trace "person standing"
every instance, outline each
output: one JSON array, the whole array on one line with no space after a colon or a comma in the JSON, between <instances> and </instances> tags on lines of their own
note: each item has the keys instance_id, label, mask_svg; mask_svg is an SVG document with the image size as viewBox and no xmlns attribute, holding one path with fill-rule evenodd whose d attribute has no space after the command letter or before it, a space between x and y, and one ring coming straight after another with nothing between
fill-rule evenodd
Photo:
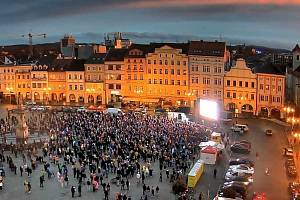
<instances>
[{"instance_id":1,"label":"person standing","mask_svg":"<svg viewBox=\"0 0 300 200\"><path fill-rule=\"evenodd\" d=\"M74 198L75 191L75 187L73 186L72 185L71 190L72 198Z\"/></svg>"},{"instance_id":2,"label":"person standing","mask_svg":"<svg viewBox=\"0 0 300 200\"><path fill-rule=\"evenodd\" d=\"M20 175L22 176L24 170L22 164L19 169L20 169Z\"/></svg>"},{"instance_id":3,"label":"person standing","mask_svg":"<svg viewBox=\"0 0 300 200\"><path fill-rule=\"evenodd\" d=\"M214 177L216 180L217 173L217 169L215 168L213 172Z\"/></svg>"},{"instance_id":4,"label":"person standing","mask_svg":"<svg viewBox=\"0 0 300 200\"><path fill-rule=\"evenodd\" d=\"M31 183L28 181L27 185L28 189L28 193L31 193Z\"/></svg>"},{"instance_id":5,"label":"person standing","mask_svg":"<svg viewBox=\"0 0 300 200\"><path fill-rule=\"evenodd\" d=\"M129 182L127 178L126 183L127 190L129 190L130 183Z\"/></svg>"},{"instance_id":6,"label":"person standing","mask_svg":"<svg viewBox=\"0 0 300 200\"><path fill-rule=\"evenodd\" d=\"M80 198L81 196L81 188L82 190L81 185L80 183L78 186L78 194Z\"/></svg>"},{"instance_id":7,"label":"person standing","mask_svg":"<svg viewBox=\"0 0 300 200\"><path fill-rule=\"evenodd\" d=\"M40 178L40 186L42 189L44 180L44 175L41 175Z\"/></svg>"}]
</instances>

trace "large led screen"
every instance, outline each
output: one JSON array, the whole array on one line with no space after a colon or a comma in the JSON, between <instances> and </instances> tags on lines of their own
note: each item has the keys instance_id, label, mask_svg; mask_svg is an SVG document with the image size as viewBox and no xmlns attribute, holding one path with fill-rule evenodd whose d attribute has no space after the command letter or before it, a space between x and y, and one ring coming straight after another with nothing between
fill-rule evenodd
<instances>
[{"instance_id":1,"label":"large led screen","mask_svg":"<svg viewBox=\"0 0 300 200\"><path fill-rule=\"evenodd\" d=\"M207 118L215 120L219 119L218 118L218 106L217 102L208 100L200 99L200 115Z\"/></svg>"}]
</instances>

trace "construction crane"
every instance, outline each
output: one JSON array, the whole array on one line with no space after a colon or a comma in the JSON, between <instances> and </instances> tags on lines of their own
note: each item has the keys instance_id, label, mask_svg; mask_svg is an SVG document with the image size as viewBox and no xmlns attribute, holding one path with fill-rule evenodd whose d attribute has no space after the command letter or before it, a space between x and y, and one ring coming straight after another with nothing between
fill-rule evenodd
<instances>
[{"instance_id":1,"label":"construction crane","mask_svg":"<svg viewBox=\"0 0 300 200\"><path fill-rule=\"evenodd\" d=\"M33 55L33 45L32 47L33 42L32 41L33 37L41 37L46 38L46 34L45 33L41 34L35 34L29 33L25 35L21 35L21 37L28 37L29 45L29 57L32 57Z\"/></svg>"}]
</instances>

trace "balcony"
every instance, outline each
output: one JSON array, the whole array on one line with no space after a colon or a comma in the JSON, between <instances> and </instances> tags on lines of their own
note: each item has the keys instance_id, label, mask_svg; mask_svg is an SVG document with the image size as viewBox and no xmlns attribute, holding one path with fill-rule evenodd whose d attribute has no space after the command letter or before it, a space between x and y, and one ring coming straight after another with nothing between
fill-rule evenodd
<instances>
[{"instance_id":1,"label":"balcony","mask_svg":"<svg viewBox=\"0 0 300 200\"><path fill-rule=\"evenodd\" d=\"M93 83L103 83L105 81L101 80L87 80L84 82Z\"/></svg>"}]
</instances>

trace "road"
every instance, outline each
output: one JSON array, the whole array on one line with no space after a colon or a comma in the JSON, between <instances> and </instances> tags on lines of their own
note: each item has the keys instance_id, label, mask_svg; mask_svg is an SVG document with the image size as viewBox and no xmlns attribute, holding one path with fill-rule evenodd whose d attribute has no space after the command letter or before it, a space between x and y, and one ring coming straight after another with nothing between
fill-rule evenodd
<instances>
[{"instance_id":1,"label":"road","mask_svg":"<svg viewBox=\"0 0 300 200\"><path fill-rule=\"evenodd\" d=\"M252 142L252 151L249 156L253 160L255 161L255 168L254 181L253 188L251 188L252 191L261 192L266 192L268 199L275 200L288 200L289 196L287 190L288 182L292 180L287 177L285 169L284 164L285 159L283 155L283 148L287 146L287 139L285 133L285 128L273 122L265 120L251 119L243 120L239 119L238 123L244 124L248 124L249 128L249 132L242 136L236 135L232 135L233 140L239 140L244 139ZM268 136L264 133L267 128L273 130L273 136ZM265 174L265 169L269 167L270 174L269 176ZM256 153L258 153L258 157L256 157Z\"/></svg>"}]
</instances>

